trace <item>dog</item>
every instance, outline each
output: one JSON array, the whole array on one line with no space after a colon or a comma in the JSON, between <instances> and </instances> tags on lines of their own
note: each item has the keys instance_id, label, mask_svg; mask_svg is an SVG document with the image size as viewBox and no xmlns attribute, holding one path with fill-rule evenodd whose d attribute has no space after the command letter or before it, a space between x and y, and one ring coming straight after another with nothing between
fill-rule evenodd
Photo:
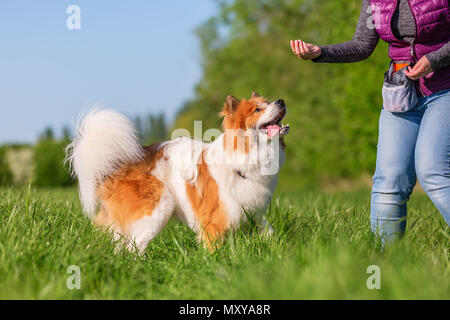
<instances>
[{"instance_id":1,"label":"dog","mask_svg":"<svg viewBox=\"0 0 450 320\"><path fill-rule=\"evenodd\" d=\"M66 160L70 163L72 175L78 179L79 193L83 209L96 225L112 231L116 239L126 239L129 250L143 252L151 239L157 236L174 213L196 233L200 242L212 251L222 242L226 232L237 228L241 222L245 222L249 211L269 234L274 230L265 219L264 215L277 183L278 171L284 161L284 137L289 131L289 125L280 124L287 111L284 100L268 101L254 91L249 99L239 100L229 94L220 115L223 119L224 132L210 144L186 137L182 137L144 147L139 144L135 127L131 121L120 113L112 110L92 110L78 122L75 137L68 147Z\"/></svg>"}]
</instances>

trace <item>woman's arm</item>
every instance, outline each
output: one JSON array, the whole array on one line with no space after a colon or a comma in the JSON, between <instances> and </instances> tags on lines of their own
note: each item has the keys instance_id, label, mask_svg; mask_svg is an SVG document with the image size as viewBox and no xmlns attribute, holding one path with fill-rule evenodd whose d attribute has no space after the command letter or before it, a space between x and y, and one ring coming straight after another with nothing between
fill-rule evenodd
<instances>
[{"instance_id":1,"label":"woman's arm","mask_svg":"<svg viewBox=\"0 0 450 320\"><path fill-rule=\"evenodd\" d=\"M354 35L351 41L333 45L325 46L321 46L321 56L313 60L315 62L339 62L343 63L350 62L358 62L367 59L373 52L379 40L379 36L372 24L372 13L369 0L363 0L360 16L357 25Z\"/></svg>"},{"instance_id":2,"label":"woman's arm","mask_svg":"<svg viewBox=\"0 0 450 320\"><path fill-rule=\"evenodd\" d=\"M450 42L448 42L448 43L439 49L426 55L431 64L433 71L436 71L442 68L450 66Z\"/></svg>"},{"instance_id":3,"label":"woman's arm","mask_svg":"<svg viewBox=\"0 0 450 320\"><path fill-rule=\"evenodd\" d=\"M379 40L379 36L372 24L372 11L370 7L370 0L363 0L360 16L357 25L354 35L351 41L343 43L326 46L318 46L302 42L301 40L292 41L291 43L292 49L296 55L303 59L307 60L311 59L315 62L341 63L350 62L357 62L368 58L374 50Z\"/></svg>"},{"instance_id":4,"label":"woman's arm","mask_svg":"<svg viewBox=\"0 0 450 320\"><path fill-rule=\"evenodd\" d=\"M448 66L450 66L450 42L439 49L428 54L422 57L412 68L409 66L405 74L412 80L416 80L425 76L426 76L432 72Z\"/></svg>"}]
</instances>

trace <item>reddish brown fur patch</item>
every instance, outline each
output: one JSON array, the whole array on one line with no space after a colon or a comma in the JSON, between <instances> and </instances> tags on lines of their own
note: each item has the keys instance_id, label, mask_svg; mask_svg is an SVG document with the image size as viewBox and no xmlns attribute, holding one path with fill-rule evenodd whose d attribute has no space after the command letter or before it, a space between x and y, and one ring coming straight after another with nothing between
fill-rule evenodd
<instances>
[{"instance_id":1,"label":"reddish brown fur patch","mask_svg":"<svg viewBox=\"0 0 450 320\"><path fill-rule=\"evenodd\" d=\"M263 103L267 102L261 97L256 97L249 100L242 99L234 111L231 110L227 103L225 103L224 108L220 114L223 118L223 121L222 125L225 132L224 141L224 147L226 150L237 151L248 153L250 148L249 145L250 144L249 137L245 135L245 130L255 128L258 121L264 112L254 112L258 107L257 103Z\"/></svg>"},{"instance_id":2,"label":"reddish brown fur patch","mask_svg":"<svg viewBox=\"0 0 450 320\"><path fill-rule=\"evenodd\" d=\"M257 122L264 112L254 112L257 107L257 103L265 103L266 101L261 97L259 98L253 98L249 100L244 99L240 101L239 105L233 113L230 109L226 103L224 108L220 114L223 118L223 122L222 125L224 130L229 129L240 129L245 130L250 128L254 128Z\"/></svg>"},{"instance_id":3,"label":"reddish brown fur patch","mask_svg":"<svg viewBox=\"0 0 450 320\"><path fill-rule=\"evenodd\" d=\"M209 172L208 166L203 159L203 153L202 156L202 161L198 165L198 176L195 185L192 185L186 182L186 190L187 194L197 218L201 225L202 230L198 237L205 245L211 249L214 248L223 237L229 225L229 220L224 206L219 197L219 189L216 182Z\"/></svg>"},{"instance_id":4,"label":"reddish brown fur patch","mask_svg":"<svg viewBox=\"0 0 450 320\"><path fill-rule=\"evenodd\" d=\"M154 144L148 147L144 147L145 153L145 157L143 161L136 163L126 165L117 171L114 175L103 182L98 188L97 193L101 201L101 209L95 219L95 223L107 227L111 226L119 229L120 233L126 233L130 223L139 219L146 215L150 215L158 204L164 188L163 183L149 172L155 167L157 161L163 157L163 148L158 149L159 144Z\"/></svg>"}]
</instances>

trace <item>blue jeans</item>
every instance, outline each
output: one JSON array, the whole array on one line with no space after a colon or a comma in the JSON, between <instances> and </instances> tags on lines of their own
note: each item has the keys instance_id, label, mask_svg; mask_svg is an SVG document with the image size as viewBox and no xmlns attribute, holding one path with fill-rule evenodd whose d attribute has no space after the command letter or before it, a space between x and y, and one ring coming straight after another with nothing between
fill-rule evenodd
<instances>
[{"instance_id":1,"label":"blue jeans","mask_svg":"<svg viewBox=\"0 0 450 320\"><path fill-rule=\"evenodd\" d=\"M391 113L382 109L379 124L379 136L376 167L376 171L373 180L371 207L371 230L387 240L391 240L405 231L406 225L407 203L418 178L419 182L449 225L450 221L450 90L445 90L429 96L420 98L417 107L405 113Z\"/></svg>"}]
</instances>

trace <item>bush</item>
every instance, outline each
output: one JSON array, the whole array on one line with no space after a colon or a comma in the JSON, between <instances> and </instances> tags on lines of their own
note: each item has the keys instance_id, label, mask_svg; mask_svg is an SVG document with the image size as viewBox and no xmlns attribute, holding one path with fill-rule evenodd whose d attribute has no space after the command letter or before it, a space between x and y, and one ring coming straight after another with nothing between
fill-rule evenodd
<instances>
[{"instance_id":1,"label":"bush","mask_svg":"<svg viewBox=\"0 0 450 320\"><path fill-rule=\"evenodd\" d=\"M52 187L56 186L61 187L71 185L73 182L69 173L68 169L64 164L65 152L65 148L68 144L68 140L57 141L50 137L44 137L35 145L34 162L34 185L42 187Z\"/></svg>"},{"instance_id":2,"label":"bush","mask_svg":"<svg viewBox=\"0 0 450 320\"><path fill-rule=\"evenodd\" d=\"M382 42L369 60L352 64L317 64L300 60L291 53L289 40L301 38L306 41L320 45L343 42L352 38L361 8L361 0L340 2L333 0L318 1L314 0L219 0L220 13L199 28L197 32L202 44L203 62L203 77L197 85L194 99L187 102L176 118L174 128L192 128L193 120L203 120L203 128L219 127L220 123L217 116L227 94L233 94L239 99L248 98L253 90L270 99L284 98L288 107L288 114L285 121L291 123L291 131L286 138L287 158L281 178L291 181L293 176L298 177L297 181L307 185L337 181L341 179L352 179L372 173L375 163L377 136L377 126L381 103L381 89L384 70L388 67L387 45Z\"/></svg>"},{"instance_id":3,"label":"bush","mask_svg":"<svg viewBox=\"0 0 450 320\"><path fill-rule=\"evenodd\" d=\"M0 185L11 185L13 182L13 177L6 158L6 148L2 147L1 149L0 147Z\"/></svg>"}]
</instances>

